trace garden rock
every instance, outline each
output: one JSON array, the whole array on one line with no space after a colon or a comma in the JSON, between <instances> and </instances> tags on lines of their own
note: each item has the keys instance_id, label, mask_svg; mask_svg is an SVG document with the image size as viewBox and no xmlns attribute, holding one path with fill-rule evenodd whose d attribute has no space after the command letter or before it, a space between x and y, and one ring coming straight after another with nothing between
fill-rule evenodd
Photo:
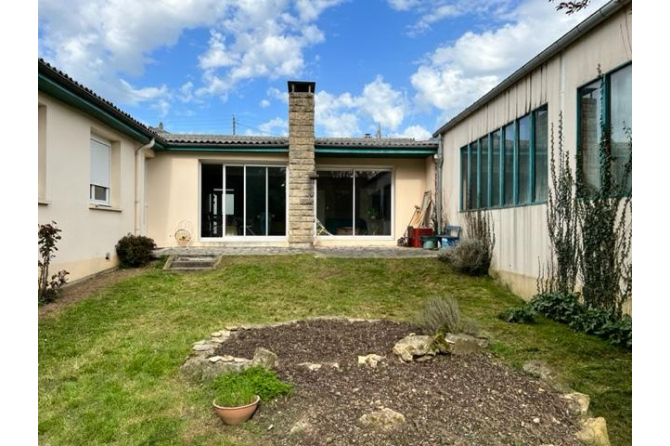
<instances>
[{"instance_id":1,"label":"garden rock","mask_svg":"<svg viewBox=\"0 0 670 446\"><path fill-rule=\"evenodd\" d=\"M203 355L197 355L190 358L181 366L180 370L186 376L194 380L208 380L213 379L223 373L230 372L239 372L244 370L253 364L250 360L242 358L232 358L232 360L228 360L229 358L218 356L208 358Z\"/></svg>"},{"instance_id":2,"label":"garden rock","mask_svg":"<svg viewBox=\"0 0 670 446\"><path fill-rule=\"evenodd\" d=\"M202 372L210 363L205 357L199 356L194 357L190 358L180 367L180 371L185 375L193 379L199 380L202 376Z\"/></svg>"},{"instance_id":3,"label":"garden rock","mask_svg":"<svg viewBox=\"0 0 670 446\"><path fill-rule=\"evenodd\" d=\"M312 426L308 421L306 416L302 416L299 420L295 422L289 431L289 435L301 434L304 432L309 432L312 430Z\"/></svg>"},{"instance_id":4,"label":"garden rock","mask_svg":"<svg viewBox=\"0 0 670 446\"><path fill-rule=\"evenodd\" d=\"M558 392L570 392L571 390L568 386L558 381L557 375L543 361L539 361L529 361L523 365L523 370L530 375L540 379L545 382L548 387Z\"/></svg>"},{"instance_id":5,"label":"garden rock","mask_svg":"<svg viewBox=\"0 0 670 446\"><path fill-rule=\"evenodd\" d=\"M550 380L554 379L554 373L545 363L541 361L529 361L523 365L523 370L527 373L535 377L539 378L543 380Z\"/></svg>"},{"instance_id":6,"label":"garden rock","mask_svg":"<svg viewBox=\"0 0 670 446\"><path fill-rule=\"evenodd\" d=\"M435 356L439 351L435 344L432 336L410 334L396 343L393 348L393 353L399 356L402 361L407 362L412 362L413 358L428 355Z\"/></svg>"},{"instance_id":7,"label":"garden rock","mask_svg":"<svg viewBox=\"0 0 670 446\"><path fill-rule=\"evenodd\" d=\"M587 418L582 423L582 428L576 435L578 440L588 446L611 446L611 445L608 435L605 418L601 417L596 418Z\"/></svg>"},{"instance_id":8,"label":"garden rock","mask_svg":"<svg viewBox=\"0 0 670 446\"><path fill-rule=\"evenodd\" d=\"M406 420L404 415L391 409L383 407L379 410L368 413L363 415L359 418L359 422L364 426L383 431L390 431L405 423Z\"/></svg>"},{"instance_id":9,"label":"garden rock","mask_svg":"<svg viewBox=\"0 0 670 446\"><path fill-rule=\"evenodd\" d=\"M277 365L277 355L271 351L262 347L258 347L255 351L252 361L254 365L258 365L270 369L274 369Z\"/></svg>"},{"instance_id":10,"label":"garden rock","mask_svg":"<svg viewBox=\"0 0 670 446\"><path fill-rule=\"evenodd\" d=\"M489 344L488 339L481 337L476 337L468 334L462 333L447 333L445 336L445 340L450 344L456 344L460 342L476 343L480 349L484 349L488 348Z\"/></svg>"},{"instance_id":11,"label":"garden rock","mask_svg":"<svg viewBox=\"0 0 670 446\"><path fill-rule=\"evenodd\" d=\"M465 355L474 353L478 353L488 346L488 341L484 339L479 339L473 336L461 333L457 334L447 333L445 339L449 346L449 352L455 355Z\"/></svg>"},{"instance_id":12,"label":"garden rock","mask_svg":"<svg viewBox=\"0 0 670 446\"><path fill-rule=\"evenodd\" d=\"M368 354L370 355L362 356L358 356L358 364L361 365L365 365L372 368L376 368L378 363L382 361L386 357L375 354Z\"/></svg>"},{"instance_id":13,"label":"garden rock","mask_svg":"<svg viewBox=\"0 0 670 446\"><path fill-rule=\"evenodd\" d=\"M590 397L585 394L577 392L574 392L562 395L562 398L568 400L569 404L570 411L573 415L577 416L581 416L585 415L588 411L589 406L590 402Z\"/></svg>"},{"instance_id":14,"label":"garden rock","mask_svg":"<svg viewBox=\"0 0 670 446\"><path fill-rule=\"evenodd\" d=\"M311 371L315 371L320 369L322 366L322 365L318 363L314 363L304 362L299 364L298 365L298 366L303 367Z\"/></svg>"},{"instance_id":15,"label":"garden rock","mask_svg":"<svg viewBox=\"0 0 670 446\"><path fill-rule=\"evenodd\" d=\"M214 363L207 361L208 365L203 368L201 378L203 380L212 380L224 373L236 372L240 372L252 366L252 361L244 358L234 358L234 361L218 361Z\"/></svg>"}]
</instances>

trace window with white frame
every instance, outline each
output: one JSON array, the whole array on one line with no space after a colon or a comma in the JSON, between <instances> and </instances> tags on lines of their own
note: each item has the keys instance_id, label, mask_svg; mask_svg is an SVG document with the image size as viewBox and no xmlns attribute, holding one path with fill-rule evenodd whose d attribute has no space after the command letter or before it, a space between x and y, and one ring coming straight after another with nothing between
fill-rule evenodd
<instances>
[{"instance_id":1,"label":"window with white frame","mask_svg":"<svg viewBox=\"0 0 670 446\"><path fill-rule=\"evenodd\" d=\"M112 149L111 142L96 135L91 137L90 144L90 186L89 195L91 203L97 204L110 205L111 168L111 155Z\"/></svg>"}]
</instances>

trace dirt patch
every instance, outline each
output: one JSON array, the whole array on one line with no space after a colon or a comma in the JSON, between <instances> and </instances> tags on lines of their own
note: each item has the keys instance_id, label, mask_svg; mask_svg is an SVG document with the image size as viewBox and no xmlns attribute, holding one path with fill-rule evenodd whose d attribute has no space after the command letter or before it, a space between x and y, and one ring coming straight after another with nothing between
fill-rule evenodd
<instances>
[{"instance_id":1,"label":"dirt patch","mask_svg":"<svg viewBox=\"0 0 670 446\"><path fill-rule=\"evenodd\" d=\"M505 445L578 445L573 435L578 429L576 422L568 413L566 403L537 380L498 363L487 353L464 356L441 355L430 362L403 364L392 354L392 346L410 332L419 332L415 326L390 321L358 322L315 320L276 327L239 331L219 348L217 354L251 358L256 347L266 347L279 356L278 375L296 385L292 396L262 405L251 421L266 431L264 444L285 445ZM362 426L358 419L365 414L382 408L389 408L404 415L407 422L389 432L379 431ZM357 364L357 356L375 353L387 357L374 369ZM310 371L299 363L325 363L320 369ZM326 362L337 362L340 368L326 367Z\"/></svg>"},{"instance_id":2,"label":"dirt patch","mask_svg":"<svg viewBox=\"0 0 670 446\"><path fill-rule=\"evenodd\" d=\"M116 269L103 272L91 277L83 279L77 282L63 288L61 296L55 301L44 305L38 306L38 318L51 314L57 314L63 309L76 303L97 293L103 289L125 279L137 276L154 267L154 263L142 268Z\"/></svg>"}]
</instances>

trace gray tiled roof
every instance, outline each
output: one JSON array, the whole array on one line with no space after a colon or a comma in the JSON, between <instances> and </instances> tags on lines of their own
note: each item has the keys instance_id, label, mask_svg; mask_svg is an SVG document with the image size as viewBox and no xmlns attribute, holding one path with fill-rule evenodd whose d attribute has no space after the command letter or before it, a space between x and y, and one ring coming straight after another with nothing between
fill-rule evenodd
<instances>
[{"instance_id":1,"label":"gray tiled roof","mask_svg":"<svg viewBox=\"0 0 670 446\"><path fill-rule=\"evenodd\" d=\"M289 142L286 136L258 136L214 134L186 134L159 132L160 136L169 143L183 145L193 144L224 145L230 145L287 146ZM430 140L420 141L408 138L381 138L361 137L357 138L347 137L316 137L315 146L320 147L381 148L392 148L423 149L437 148L438 140L434 138Z\"/></svg>"},{"instance_id":2,"label":"gray tiled roof","mask_svg":"<svg viewBox=\"0 0 670 446\"><path fill-rule=\"evenodd\" d=\"M188 144L229 145L239 145L288 146L288 137L266 136L232 135L218 134L185 134L161 132L158 134L165 140L170 143L184 145Z\"/></svg>"},{"instance_id":3,"label":"gray tiled roof","mask_svg":"<svg viewBox=\"0 0 670 446\"><path fill-rule=\"evenodd\" d=\"M409 138L382 138L364 137L360 138L326 137L318 138L317 136L315 146L342 147L363 147L378 148L382 147L389 148L437 148L438 140L435 138L428 140L417 140Z\"/></svg>"}]
</instances>

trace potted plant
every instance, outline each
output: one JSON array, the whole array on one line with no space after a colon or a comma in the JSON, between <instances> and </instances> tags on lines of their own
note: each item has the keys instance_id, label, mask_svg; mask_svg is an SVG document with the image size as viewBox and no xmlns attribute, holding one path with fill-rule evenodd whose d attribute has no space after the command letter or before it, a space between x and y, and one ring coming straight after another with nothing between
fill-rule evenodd
<instances>
[{"instance_id":1,"label":"potted plant","mask_svg":"<svg viewBox=\"0 0 670 446\"><path fill-rule=\"evenodd\" d=\"M213 387L215 394L213 405L215 411L225 424L230 425L240 424L251 418L255 411L260 400L268 402L282 395L286 395L290 393L292 385L281 381L273 371L259 366L253 366L241 372L226 373L218 376L213 383Z\"/></svg>"},{"instance_id":2,"label":"potted plant","mask_svg":"<svg viewBox=\"0 0 670 446\"><path fill-rule=\"evenodd\" d=\"M260 396L255 393L254 386L247 381L239 380L236 382L232 382L226 386L223 385L217 386L216 396L213 402L214 410L224 423L228 425L236 425L244 422L251 418L255 411L260 400Z\"/></svg>"}]
</instances>

